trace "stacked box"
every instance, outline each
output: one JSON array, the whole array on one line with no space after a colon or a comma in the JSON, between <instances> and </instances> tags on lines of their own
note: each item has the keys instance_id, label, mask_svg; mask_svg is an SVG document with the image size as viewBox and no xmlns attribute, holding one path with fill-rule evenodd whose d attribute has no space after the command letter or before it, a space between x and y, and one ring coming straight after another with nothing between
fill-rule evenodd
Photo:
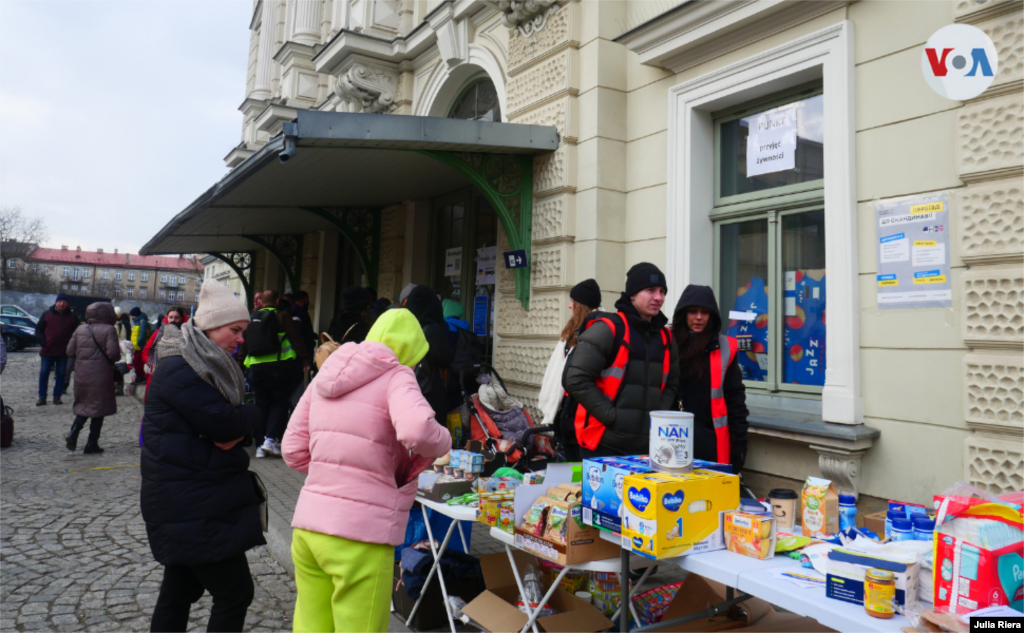
<instances>
[{"instance_id":1,"label":"stacked box","mask_svg":"<svg viewBox=\"0 0 1024 633\"><path fill-rule=\"evenodd\" d=\"M588 459L583 461L584 482L582 499L584 523L602 530L618 533L621 531L623 511L623 483L626 476L650 472L647 456L617 456Z\"/></svg>"},{"instance_id":2,"label":"stacked box","mask_svg":"<svg viewBox=\"0 0 1024 633\"><path fill-rule=\"evenodd\" d=\"M450 454L449 464L453 469L461 471L464 473L483 473L484 455L464 450L452 450Z\"/></svg>"},{"instance_id":3,"label":"stacked box","mask_svg":"<svg viewBox=\"0 0 1024 633\"><path fill-rule=\"evenodd\" d=\"M619 607L621 595L621 589L617 574L610 572L592 572L588 591L592 594L592 604L607 615L613 614Z\"/></svg>"}]
</instances>

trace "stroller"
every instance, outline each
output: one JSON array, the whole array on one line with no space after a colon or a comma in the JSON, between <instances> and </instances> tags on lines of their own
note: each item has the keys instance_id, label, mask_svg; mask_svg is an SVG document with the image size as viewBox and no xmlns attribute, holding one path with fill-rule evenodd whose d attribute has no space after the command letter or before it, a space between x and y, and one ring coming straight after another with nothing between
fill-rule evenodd
<instances>
[{"instance_id":1,"label":"stroller","mask_svg":"<svg viewBox=\"0 0 1024 633\"><path fill-rule=\"evenodd\" d=\"M555 461L556 453L552 438L554 430L552 426L537 426L523 405L509 394L502 379L493 367L483 364L473 366L477 376L468 376L465 369L460 374L460 387L463 400L461 411L463 428L469 429L469 437L474 449L481 449L486 455L494 455L485 468L485 474L489 475L499 468L507 466L515 468L523 473L544 469L549 461ZM476 393L471 393L472 387L467 384L477 387Z\"/></svg>"}]
</instances>

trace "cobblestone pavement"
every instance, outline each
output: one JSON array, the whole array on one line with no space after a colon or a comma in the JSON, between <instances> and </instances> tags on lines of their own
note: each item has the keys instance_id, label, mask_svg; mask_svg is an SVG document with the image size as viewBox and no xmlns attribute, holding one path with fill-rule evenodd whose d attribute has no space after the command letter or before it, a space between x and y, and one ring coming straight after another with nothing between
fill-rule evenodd
<instances>
[{"instance_id":1,"label":"cobblestone pavement","mask_svg":"<svg viewBox=\"0 0 1024 633\"><path fill-rule=\"evenodd\" d=\"M119 413L106 419L100 443L107 451L100 455L82 455L88 428L82 433L77 453L66 450L63 439L73 418L70 395L64 397L65 404L36 407L39 357L34 350L11 354L0 383L6 404L14 409L15 428L14 443L0 455L0 631L102 631L147 630L163 572L151 555L139 506L138 429L143 407L133 397L118 397ZM254 631L290 631L294 600L294 582L264 546L249 552L249 562L256 584L255 597L245 627ZM207 594L192 610L189 630L204 630L212 601Z\"/></svg>"}]
</instances>

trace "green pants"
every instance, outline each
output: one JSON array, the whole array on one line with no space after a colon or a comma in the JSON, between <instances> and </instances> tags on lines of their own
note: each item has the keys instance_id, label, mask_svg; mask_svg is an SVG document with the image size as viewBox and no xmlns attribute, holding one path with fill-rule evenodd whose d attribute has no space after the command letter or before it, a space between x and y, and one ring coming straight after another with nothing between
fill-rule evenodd
<instances>
[{"instance_id":1,"label":"green pants","mask_svg":"<svg viewBox=\"0 0 1024 633\"><path fill-rule=\"evenodd\" d=\"M394 560L394 547L390 545L365 543L295 528L293 532L291 549L294 564L297 593L293 626L294 633L346 631L384 632L388 629Z\"/></svg>"}]
</instances>

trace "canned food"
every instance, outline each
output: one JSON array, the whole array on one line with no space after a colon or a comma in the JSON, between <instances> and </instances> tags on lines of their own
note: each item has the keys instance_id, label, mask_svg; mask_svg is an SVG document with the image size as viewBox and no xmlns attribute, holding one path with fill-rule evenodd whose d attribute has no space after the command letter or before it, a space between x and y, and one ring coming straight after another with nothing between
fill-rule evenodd
<instances>
[{"instance_id":1,"label":"canned food","mask_svg":"<svg viewBox=\"0 0 1024 633\"><path fill-rule=\"evenodd\" d=\"M894 614L895 590L895 578L892 572L879 569L868 569L865 575L864 588L864 603L866 612L871 616L884 619L892 618Z\"/></svg>"}]
</instances>

